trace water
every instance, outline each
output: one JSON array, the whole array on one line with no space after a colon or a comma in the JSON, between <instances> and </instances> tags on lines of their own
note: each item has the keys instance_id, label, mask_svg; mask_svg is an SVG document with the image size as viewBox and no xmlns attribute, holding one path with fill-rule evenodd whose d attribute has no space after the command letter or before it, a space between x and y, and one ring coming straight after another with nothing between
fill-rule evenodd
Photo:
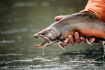
<instances>
[{"instance_id":1,"label":"water","mask_svg":"<svg viewBox=\"0 0 105 70\"><path fill-rule=\"evenodd\" d=\"M82 58L85 56L83 55L73 55L69 56L71 55L67 56L67 55L63 57L62 55L61 57L55 56L56 57L43 55L36 56L33 54L26 54L28 55L24 54L25 55L21 54L16 54L10 53L12 54L8 54L2 55L1 53L0 57L2 58L0 58L2 61L0 62L1 68L1 70L104 70L105 64L104 66L105 62L101 61L95 61L91 59L86 59Z\"/></svg>"},{"instance_id":2,"label":"water","mask_svg":"<svg viewBox=\"0 0 105 70\"><path fill-rule=\"evenodd\" d=\"M36 39L34 39L33 35L37 32L51 24L51 23L55 21L54 18L57 15L63 15L70 14L76 12L77 12L83 9L86 3L86 1L80 0L67 0L63 1L59 0L7 0L6 2L4 1L0 1L0 14L1 12L0 21L0 70L104 70L105 66L105 62L100 58L97 62L96 59L103 55L102 50L101 51L102 45L100 44L95 44L92 46L83 43L79 45L77 45L77 44L73 46L69 45L64 50L60 48L59 48L57 44L43 49L39 49L34 47L34 45L39 43L40 41Z\"/></svg>"}]
</instances>

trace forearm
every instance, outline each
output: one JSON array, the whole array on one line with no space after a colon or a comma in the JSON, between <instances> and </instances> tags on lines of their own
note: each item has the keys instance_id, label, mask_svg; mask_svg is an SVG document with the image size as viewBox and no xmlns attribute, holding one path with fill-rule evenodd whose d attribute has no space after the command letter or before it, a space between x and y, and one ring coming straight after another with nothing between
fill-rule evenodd
<instances>
[{"instance_id":1,"label":"forearm","mask_svg":"<svg viewBox=\"0 0 105 70\"><path fill-rule=\"evenodd\" d=\"M85 11L89 11L93 13L101 20L105 22L105 0L88 0L88 2L84 10Z\"/></svg>"}]
</instances>

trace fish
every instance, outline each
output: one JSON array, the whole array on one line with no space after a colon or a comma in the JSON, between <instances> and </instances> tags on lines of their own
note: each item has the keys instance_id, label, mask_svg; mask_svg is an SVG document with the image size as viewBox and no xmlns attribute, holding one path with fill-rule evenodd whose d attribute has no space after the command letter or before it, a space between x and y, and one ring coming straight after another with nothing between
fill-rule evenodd
<instances>
[{"instance_id":1,"label":"fish","mask_svg":"<svg viewBox=\"0 0 105 70\"><path fill-rule=\"evenodd\" d=\"M40 48L42 48L53 45L53 44L58 43L61 48L63 48L68 44L63 41L70 35L74 36L73 35L74 32L79 32L80 36L82 36L88 38L95 37L93 38L98 38L104 40L105 40L105 22L101 21L97 16L87 11L82 11L84 12L80 12L68 15L65 15L61 20L53 22L53 23L44 29L35 34L34 37L39 39L43 39L43 43L38 45L35 45L35 47ZM86 41L91 44L88 40Z\"/></svg>"}]
</instances>

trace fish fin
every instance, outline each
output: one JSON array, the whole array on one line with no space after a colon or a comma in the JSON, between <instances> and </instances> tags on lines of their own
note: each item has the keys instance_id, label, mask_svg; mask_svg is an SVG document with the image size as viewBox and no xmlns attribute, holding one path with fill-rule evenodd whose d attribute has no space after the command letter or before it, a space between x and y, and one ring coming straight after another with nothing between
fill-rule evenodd
<instances>
[{"instance_id":1,"label":"fish fin","mask_svg":"<svg viewBox=\"0 0 105 70\"><path fill-rule=\"evenodd\" d=\"M90 45L94 45L89 41L86 37L86 43Z\"/></svg>"},{"instance_id":2,"label":"fish fin","mask_svg":"<svg viewBox=\"0 0 105 70\"><path fill-rule=\"evenodd\" d=\"M58 46L64 50L66 49L64 48L65 46L63 42L59 42L58 44L60 45Z\"/></svg>"}]
</instances>

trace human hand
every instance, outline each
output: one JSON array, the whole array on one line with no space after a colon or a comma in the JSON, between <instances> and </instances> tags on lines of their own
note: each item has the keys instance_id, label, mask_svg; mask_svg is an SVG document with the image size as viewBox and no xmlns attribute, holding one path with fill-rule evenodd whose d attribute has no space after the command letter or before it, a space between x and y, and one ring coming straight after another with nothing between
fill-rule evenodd
<instances>
[{"instance_id":1,"label":"human hand","mask_svg":"<svg viewBox=\"0 0 105 70\"><path fill-rule=\"evenodd\" d=\"M78 32L74 32L73 35L69 35L68 38L66 38L66 40L61 44L63 48L68 44L71 44L74 45L76 42L78 44L82 42L87 42L87 43L90 42L91 43L95 41L95 38L84 38L84 37L80 37L79 33ZM61 20L64 16L61 15L60 16L57 16L55 17L55 21L58 21ZM87 42L87 41L89 41Z\"/></svg>"}]
</instances>

